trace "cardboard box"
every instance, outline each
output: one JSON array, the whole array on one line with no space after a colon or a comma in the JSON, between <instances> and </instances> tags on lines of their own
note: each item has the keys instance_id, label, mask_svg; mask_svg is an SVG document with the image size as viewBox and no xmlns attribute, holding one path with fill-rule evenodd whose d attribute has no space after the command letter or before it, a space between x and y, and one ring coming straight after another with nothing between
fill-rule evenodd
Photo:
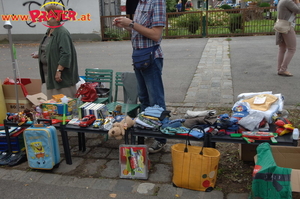
<instances>
[{"instance_id":1,"label":"cardboard box","mask_svg":"<svg viewBox=\"0 0 300 199\"><path fill-rule=\"evenodd\" d=\"M299 165L300 157L300 147L298 147L276 146L272 145L271 148L273 157L277 165L278 166L286 168L290 168L292 169L291 176L291 181L292 191L295 192L300 192L300 163ZM254 158L254 159L256 163L257 158L257 154Z\"/></svg>"},{"instance_id":2,"label":"cardboard box","mask_svg":"<svg viewBox=\"0 0 300 199\"><path fill-rule=\"evenodd\" d=\"M52 99L47 101L42 104L42 109L44 117L45 119L46 117L46 115L52 118L56 118L57 119L62 118L63 113L63 109L64 105L62 102L56 102ZM66 113L65 113L68 119L72 119L72 115L73 111L76 107L76 103L77 99L75 99L69 98Z\"/></svg>"},{"instance_id":3,"label":"cardboard box","mask_svg":"<svg viewBox=\"0 0 300 199\"><path fill-rule=\"evenodd\" d=\"M32 108L32 105L39 105L45 101L47 100L47 96L41 92L41 81L40 79L36 79L22 78L21 81L26 89L28 94L29 95L25 96L22 89L20 85L17 85L17 92L19 104L19 111L21 111L27 108ZM2 86L5 100L7 109L8 112L12 112L13 113L17 112L17 105L16 94L15 85L7 85L3 84Z\"/></svg>"},{"instance_id":4,"label":"cardboard box","mask_svg":"<svg viewBox=\"0 0 300 199\"><path fill-rule=\"evenodd\" d=\"M296 147L276 146L271 146L273 156L277 166L288 168L292 168L291 179L291 181L292 191L296 192L300 192L300 162L299 164L300 158L300 147Z\"/></svg>"},{"instance_id":5,"label":"cardboard box","mask_svg":"<svg viewBox=\"0 0 300 199\"><path fill-rule=\"evenodd\" d=\"M257 153L256 149L258 145L250 144L239 144L239 154L240 160L245 161L254 161L254 157Z\"/></svg>"}]
</instances>

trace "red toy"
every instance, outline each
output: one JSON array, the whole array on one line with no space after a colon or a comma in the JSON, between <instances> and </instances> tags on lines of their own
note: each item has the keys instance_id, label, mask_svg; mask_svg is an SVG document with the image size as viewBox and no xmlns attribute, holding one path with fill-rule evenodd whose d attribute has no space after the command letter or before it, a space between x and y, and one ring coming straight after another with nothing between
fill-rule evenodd
<instances>
[{"instance_id":1,"label":"red toy","mask_svg":"<svg viewBox=\"0 0 300 199\"><path fill-rule=\"evenodd\" d=\"M288 119L284 118L277 118L275 122L276 128L276 134L277 132L279 136L281 136L285 134L293 132L294 128L290 121Z\"/></svg>"},{"instance_id":2,"label":"red toy","mask_svg":"<svg viewBox=\"0 0 300 199\"><path fill-rule=\"evenodd\" d=\"M84 117L83 117L80 122L79 125L81 127L87 127L92 124L93 124L93 123L96 119L97 118L93 115L88 115Z\"/></svg>"},{"instance_id":3,"label":"red toy","mask_svg":"<svg viewBox=\"0 0 300 199\"><path fill-rule=\"evenodd\" d=\"M255 132L249 131L245 131L243 132L242 133L242 137L245 137L250 138L254 140L270 140L270 138L274 137L274 134L271 132L260 132L262 131Z\"/></svg>"}]
</instances>

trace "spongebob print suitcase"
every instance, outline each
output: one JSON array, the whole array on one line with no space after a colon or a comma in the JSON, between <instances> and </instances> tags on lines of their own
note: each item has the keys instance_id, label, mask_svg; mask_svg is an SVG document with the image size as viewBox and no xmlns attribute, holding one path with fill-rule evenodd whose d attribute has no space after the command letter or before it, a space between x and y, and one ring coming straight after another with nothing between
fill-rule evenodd
<instances>
[{"instance_id":1,"label":"spongebob print suitcase","mask_svg":"<svg viewBox=\"0 0 300 199\"><path fill-rule=\"evenodd\" d=\"M60 158L60 154L58 140L57 132L55 127L51 125L51 124L51 120L47 120L50 125L44 124L35 124L28 128L24 132L24 139L29 167L33 169L39 169L50 170L59 165ZM46 121L44 120L39 120L38 123L41 121Z\"/></svg>"}]
</instances>

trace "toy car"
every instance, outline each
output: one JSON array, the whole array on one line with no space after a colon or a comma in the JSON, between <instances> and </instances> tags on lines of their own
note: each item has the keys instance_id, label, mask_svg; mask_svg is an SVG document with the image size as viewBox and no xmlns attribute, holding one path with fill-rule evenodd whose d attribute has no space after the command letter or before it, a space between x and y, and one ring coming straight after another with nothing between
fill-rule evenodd
<instances>
[{"instance_id":1,"label":"toy car","mask_svg":"<svg viewBox=\"0 0 300 199\"><path fill-rule=\"evenodd\" d=\"M93 124L94 129L95 128L98 128L102 125L104 120L102 119L96 119Z\"/></svg>"},{"instance_id":2,"label":"toy car","mask_svg":"<svg viewBox=\"0 0 300 199\"><path fill-rule=\"evenodd\" d=\"M97 118L93 115L88 115L84 117L83 117L80 122L79 125L81 127L87 127L91 125L92 123L93 125L93 123L96 119Z\"/></svg>"}]
</instances>

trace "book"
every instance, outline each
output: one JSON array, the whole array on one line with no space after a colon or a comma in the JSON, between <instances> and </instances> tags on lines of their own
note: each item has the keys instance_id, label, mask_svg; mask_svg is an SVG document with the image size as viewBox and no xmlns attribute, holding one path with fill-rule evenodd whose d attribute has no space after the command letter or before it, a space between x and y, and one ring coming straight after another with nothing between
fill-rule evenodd
<instances>
[{"instance_id":1,"label":"book","mask_svg":"<svg viewBox=\"0 0 300 199\"><path fill-rule=\"evenodd\" d=\"M78 108L79 119L83 118L85 116L84 109L86 107L91 104L91 102L87 102L83 104Z\"/></svg>"},{"instance_id":2,"label":"book","mask_svg":"<svg viewBox=\"0 0 300 199\"><path fill-rule=\"evenodd\" d=\"M100 110L102 118L105 118L110 115L107 107L105 104L101 104L102 106L101 105Z\"/></svg>"},{"instance_id":3,"label":"book","mask_svg":"<svg viewBox=\"0 0 300 199\"><path fill-rule=\"evenodd\" d=\"M90 115L90 110L95 104L96 103L92 103L90 104L86 107L84 109L84 116Z\"/></svg>"},{"instance_id":4,"label":"book","mask_svg":"<svg viewBox=\"0 0 300 199\"><path fill-rule=\"evenodd\" d=\"M119 146L119 155L120 173L119 177L121 178L142 179L148 179L148 167L150 162L148 159L148 153L147 146L145 145L127 145L123 144Z\"/></svg>"},{"instance_id":5,"label":"book","mask_svg":"<svg viewBox=\"0 0 300 199\"><path fill-rule=\"evenodd\" d=\"M94 115L95 115L96 119L102 119L101 115L99 113L99 109L101 106L101 104L96 104L93 108L92 110Z\"/></svg>"},{"instance_id":6,"label":"book","mask_svg":"<svg viewBox=\"0 0 300 199\"><path fill-rule=\"evenodd\" d=\"M74 125L78 126L80 122L80 119L78 118L74 118L68 122L68 124L73 125Z\"/></svg>"}]
</instances>

